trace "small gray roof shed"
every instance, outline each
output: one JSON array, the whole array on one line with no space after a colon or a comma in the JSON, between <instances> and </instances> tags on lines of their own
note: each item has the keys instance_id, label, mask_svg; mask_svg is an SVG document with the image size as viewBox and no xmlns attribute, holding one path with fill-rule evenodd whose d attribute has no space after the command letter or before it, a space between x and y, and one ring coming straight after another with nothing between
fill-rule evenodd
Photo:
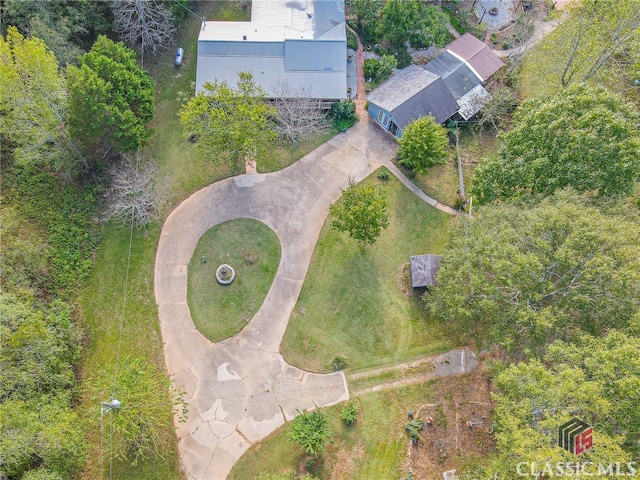
<instances>
[{"instance_id":1,"label":"small gray roof shed","mask_svg":"<svg viewBox=\"0 0 640 480\"><path fill-rule=\"evenodd\" d=\"M410 264L412 287L415 288L435 286L436 282L436 276L439 269L439 263L441 256L429 254L423 254L425 255L410 256Z\"/></svg>"}]
</instances>

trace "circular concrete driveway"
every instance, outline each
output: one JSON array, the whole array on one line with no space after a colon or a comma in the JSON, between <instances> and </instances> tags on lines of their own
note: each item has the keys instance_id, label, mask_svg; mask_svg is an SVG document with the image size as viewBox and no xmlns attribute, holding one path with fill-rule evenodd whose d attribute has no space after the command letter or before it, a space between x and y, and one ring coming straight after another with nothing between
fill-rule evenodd
<instances>
[{"instance_id":1,"label":"circular concrete driveway","mask_svg":"<svg viewBox=\"0 0 640 480\"><path fill-rule=\"evenodd\" d=\"M275 173L243 175L218 182L191 195L170 214L163 227L156 256L155 273L155 289L167 368L177 388L185 392L189 410L186 423L176 423L182 464L188 479L223 480L241 455L254 443L265 437L294 416L300 410L335 404L350 398L342 371L327 375L313 374L288 365L279 353L280 344L303 283L316 242L330 205L338 198L350 179L360 181L395 155L396 143L364 119L346 133L337 136L288 168ZM225 221L244 217L253 218L263 222L276 232L281 242L281 261L273 283L260 309L241 333L222 342L213 344L195 329L187 303L187 267L199 239L210 227Z\"/></svg>"}]
</instances>

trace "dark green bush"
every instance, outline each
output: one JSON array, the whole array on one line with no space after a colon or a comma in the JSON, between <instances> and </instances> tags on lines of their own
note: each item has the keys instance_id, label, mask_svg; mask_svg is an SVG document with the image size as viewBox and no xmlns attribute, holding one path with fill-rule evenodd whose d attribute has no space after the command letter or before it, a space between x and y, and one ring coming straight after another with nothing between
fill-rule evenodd
<instances>
[{"instance_id":1,"label":"dark green bush","mask_svg":"<svg viewBox=\"0 0 640 480\"><path fill-rule=\"evenodd\" d=\"M353 125L358 119L355 109L355 103L350 100L342 100L342 101L333 103L329 112L329 116L334 119L334 126L340 131L344 131Z\"/></svg>"},{"instance_id":2,"label":"dark green bush","mask_svg":"<svg viewBox=\"0 0 640 480\"><path fill-rule=\"evenodd\" d=\"M331 368L332 370L337 371L345 369L347 365L347 362L345 358L341 356L335 356L331 362Z\"/></svg>"}]
</instances>

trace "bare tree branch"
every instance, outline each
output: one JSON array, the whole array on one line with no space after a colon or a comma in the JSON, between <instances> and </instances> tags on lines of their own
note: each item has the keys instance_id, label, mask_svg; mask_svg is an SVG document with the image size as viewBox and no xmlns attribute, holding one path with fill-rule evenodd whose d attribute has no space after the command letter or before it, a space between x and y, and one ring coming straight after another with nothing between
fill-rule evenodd
<instances>
[{"instance_id":1,"label":"bare tree branch","mask_svg":"<svg viewBox=\"0 0 640 480\"><path fill-rule=\"evenodd\" d=\"M293 146L297 145L300 141L310 137L322 130L328 125L327 116L319 107L319 103L317 99L309 98L308 92L304 89L296 89L286 82L280 81L274 90L276 99L274 104L278 112L276 120L276 132Z\"/></svg>"},{"instance_id":2,"label":"bare tree branch","mask_svg":"<svg viewBox=\"0 0 640 480\"><path fill-rule=\"evenodd\" d=\"M114 0L113 12L114 18L113 27L125 43L132 47L155 55L160 50L169 46L173 43L176 30L172 13L154 0Z\"/></svg>"},{"instance_id":3,"label":"bare tree branch","mask_svg":"<svg viewBox=\"0 0 640 480\"><path fill-rule=\"evenodd\" d=\"M108 194L108 205L106 213L106 219L114 219L120 222L122 226L133 226L144 229L154 218L156 213L160 210L165 199L164 191L158 187L156 180L156 164L152 161L137 161L123 154L122 161L113 165L109 170L112 181Z\"/></svg>"}]
</instances>

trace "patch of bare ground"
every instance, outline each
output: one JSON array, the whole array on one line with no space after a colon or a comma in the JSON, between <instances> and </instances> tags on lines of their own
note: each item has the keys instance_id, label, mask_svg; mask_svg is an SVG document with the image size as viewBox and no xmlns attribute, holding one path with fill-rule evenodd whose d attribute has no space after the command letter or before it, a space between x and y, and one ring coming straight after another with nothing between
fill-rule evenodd
<instances>
[{"instance_id":1,"label":"patch of bare ground","mask_svg":"<svg viewBox=\"0 0 640 480\"><path fill-rule=\"evenodd\" d=\"M431 388L435 390L433 398L437 399L432 403L422 405L414 414L414 418L418 418L426 424L420 434L420 438L417 444L408 439L408 455L406 469L411 469L414 479L434 480L443 478L441 473L455 468L460 473L463 465L472 459L485 458L496 446L491 432L491 420L492 406L490 396L490 377L483 367L474 372L440 379L432 383ZM427 419L432 419L430 426Z\"/></svg>"},{"instance_id":2,"label":"patch of bare ground","mask_svg":"<svg viewBox=\"0 0 640 480\"><path fill-rule=\"evenodd\" d=\"M365 451L362 445L359 444L349 449L341 449L335 452L332 456L332 466L328 480L342 480L350 477L350 476L354 470L355 472L357 463L365 458Z\"/></svg>"}]
</instances>

